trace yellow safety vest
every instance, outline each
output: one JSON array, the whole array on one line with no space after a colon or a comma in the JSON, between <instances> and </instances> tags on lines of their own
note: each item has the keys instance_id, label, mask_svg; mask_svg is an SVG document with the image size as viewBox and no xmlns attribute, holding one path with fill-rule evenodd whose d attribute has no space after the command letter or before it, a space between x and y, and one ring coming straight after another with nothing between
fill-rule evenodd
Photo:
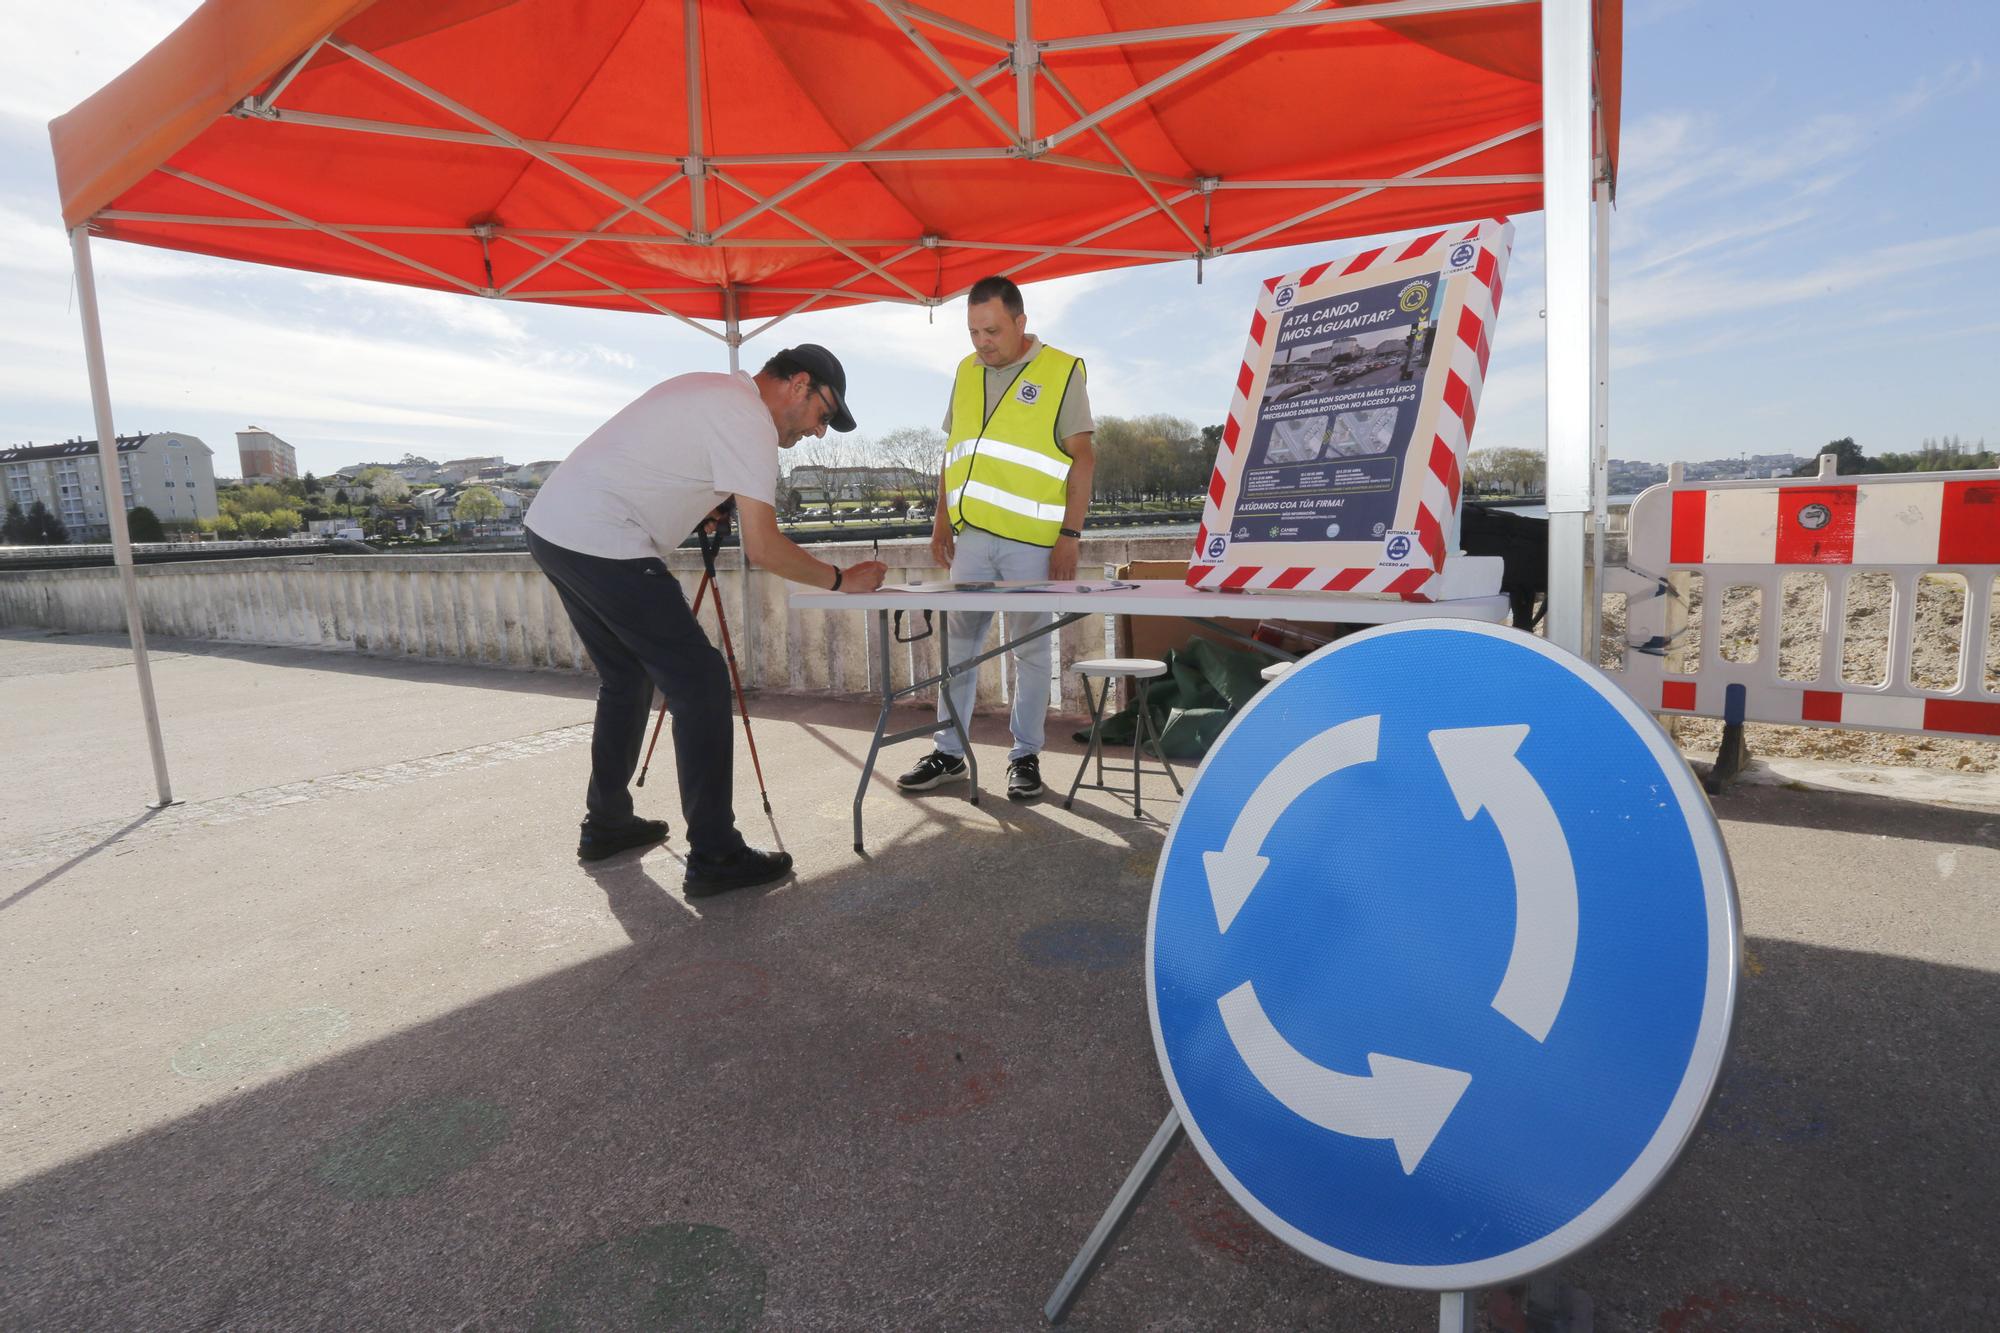
<instances>
[{"instance_id":1,"label":"yellow safety vest","mask_svg":"<svg viewBox=\"0 0 2000 1333\"><path fill-rule=\"evenodd\" d=\"M1055 545L1066 512L1067 480L1071 462L1056 436L1060 408L1071 378L1082 365L1081 360L1044 344L1017 374L989 418L986 413L986 367L975 353L962 361L955 379L944 473L948 517L955 530L974 527L1014 541L1046 547Z\"/></svg>"}]
</instances>

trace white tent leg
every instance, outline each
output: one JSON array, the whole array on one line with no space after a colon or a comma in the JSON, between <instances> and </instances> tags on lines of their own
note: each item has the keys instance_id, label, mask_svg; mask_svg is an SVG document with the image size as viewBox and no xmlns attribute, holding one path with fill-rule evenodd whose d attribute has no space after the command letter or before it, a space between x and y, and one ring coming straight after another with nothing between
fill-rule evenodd
<instances>
[{"instance_id":1,"label":"white tent leg","mask_svg":"<svg viewBox=\"0 0 2000 1333\"><path fill-rule=\"evenodd\" d=\"M1593 527L1592 578L1586 641L1603 636L1603 572L1608 523L1608 447L1610 328L1610 260L1611 190L1608 164L1600 155L1594 201L1595 225L1595 262L1593 270L1593 499Z\"/></svg>"},{"instance_id":2,"label":"white tent leg","mask_svg":"<svg viewBox=\"0 0 2000 1333\"><path fill-rule=\"evenodd\" d=\"M1581 656L1585 651L1585 520L1592 493L1591 224L1591 14L1589 0L1544 0L1542 5L1544 200L1546 226L1547 500L1549 515L1549 578L1545 632L1549 641Z\"/></svg>"},{"instance_id":3,"label":"white tent leg","mask_svg":"<svg viewBox=\"0 0 2000 1333\"><path fill-rule=\"evenodd\" d=\"M155 808L173 805L173 801L139 604L128 523L124 504L87 230L83 225L70 231L102 476L102 495L122 591L158 797Z\"/></svg>"}]
</instances>

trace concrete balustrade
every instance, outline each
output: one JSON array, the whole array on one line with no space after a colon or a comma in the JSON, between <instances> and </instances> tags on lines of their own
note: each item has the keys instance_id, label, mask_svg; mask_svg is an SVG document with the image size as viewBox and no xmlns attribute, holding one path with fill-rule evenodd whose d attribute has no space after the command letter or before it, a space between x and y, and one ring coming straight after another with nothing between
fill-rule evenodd
<instances>
[{"instance_id":1,"label":"concrete balustrade","mask_svg":"<svg viewBox=\"0 0 2000 1333\"><path fill-rule=\"evenodd\" d=\"M367 555L316 554L137 566L135 574L148 635L251 644L291 646L519 669L589 672L591 667L555 591L526 553ZM727 550L719 560L718 578L745 688L854 695L878 692L882 654L872 613L796 612L788 606L789 583L759 570L745 576L739 551ZM126 627L116 570L0 570L0 627L119 633ZM876 557L888 563L890 583L942 579L922 541L817 545L816 554L844 565ZM1133 559L1183 559L1187 537L1103 538L1082 542L1080 575L1087 578ZM1057 707L1081 711L1070 664L1107 651L1104 619L1093 616L1061 630L1056 651ZM938 635L889 647L889 671L898 686L936 671ZM1012 693L1000 658L981 667L980 706L1002 708ZM668 562L692 599L703 575L699 554L680 550ZM704 606L701 619L719 645L713 614Z\"/></svg>"}]
</instances>

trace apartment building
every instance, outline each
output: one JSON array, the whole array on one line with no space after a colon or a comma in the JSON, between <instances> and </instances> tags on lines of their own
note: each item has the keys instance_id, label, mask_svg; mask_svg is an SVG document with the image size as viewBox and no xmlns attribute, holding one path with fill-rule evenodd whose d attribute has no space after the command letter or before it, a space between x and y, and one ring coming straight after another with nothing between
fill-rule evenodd
<instances>
[{"instance_id":1,"label":"apartment building","mask_svg":"<svg viewBox=\"0 0 2000 1333\"><path fill-rule=\"evenodd\" d=\"M295 448L263 428L253 426L237 433L241 476L247 482L294 479L299 476Z\"/></svg>"},{"instance_id":2,"label":"apartment building","mask_svg":"<svg viewBox=\"0 0 2000 1333\"><path fill-rule=\"evenodd\" d=\"M26 513L38 499L65 525L73 542L109 541L109 527L104 502L102 470L96 442L74 439L55 445L29 445L0 450L0 505L17 504ZM175 431L119 437L116 443L124 508L149 507L163 523L189 522L218 515L211 449L198 438Z\"/></svg>"}]
</instances>

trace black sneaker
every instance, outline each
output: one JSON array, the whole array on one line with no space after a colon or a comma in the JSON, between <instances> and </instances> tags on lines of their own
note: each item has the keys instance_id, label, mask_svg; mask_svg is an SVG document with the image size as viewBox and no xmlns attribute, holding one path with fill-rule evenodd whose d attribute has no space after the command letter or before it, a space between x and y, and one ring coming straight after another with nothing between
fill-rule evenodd
<instances>
[{"instance_id":1,"label":"black sneaker","mask_svg":"<svg viewBox=\"0 0 2000 1333\"><path fill-rule=\"evenodd\" d=\"M1039 769L1039 759L1037 754L1027 754L1011 760L1008 768L1007 795L1010 800L1022 801L1034 799L1042 794L1044 789Z\"/></svg>"},{"instance_id":2,"label":"black sneaker","mask_svg":"<svg viewBox=\"0 0 2000 1333\"><path fill-rule=\"evenodd\" d=\"M897 779L897 786L903 791L919 791L933 789L945 783L965 780L970 772L964 758L935 750L917 763L914 768Z\"/></svg>"},{"instance_id":3,"label":"black sneaker","mask_svg":"<svg viewBox=\"0 0 2000 1333\"><path fill-rule=\"evenodd\" d=\"M793 858L787 851L767 852L745 847L722 858L692 852L688 858L683 888L688 898L704 898L735 889L767 884L784 878L792 872Z\"/></svg>"},{"instance_id":4,"label":"black sneaker","mask_svg":"<svg viewBox=\"0 0 2000 1333\"><path fill-rule=\"evenodd\" d=\"M586 861L600 860L632 848L660 843L669 836L669 824L662 820L633 819L630 823L607 828L585 825L580 834L577 852L579 859Z\"/></svg>"}]
</instances>

